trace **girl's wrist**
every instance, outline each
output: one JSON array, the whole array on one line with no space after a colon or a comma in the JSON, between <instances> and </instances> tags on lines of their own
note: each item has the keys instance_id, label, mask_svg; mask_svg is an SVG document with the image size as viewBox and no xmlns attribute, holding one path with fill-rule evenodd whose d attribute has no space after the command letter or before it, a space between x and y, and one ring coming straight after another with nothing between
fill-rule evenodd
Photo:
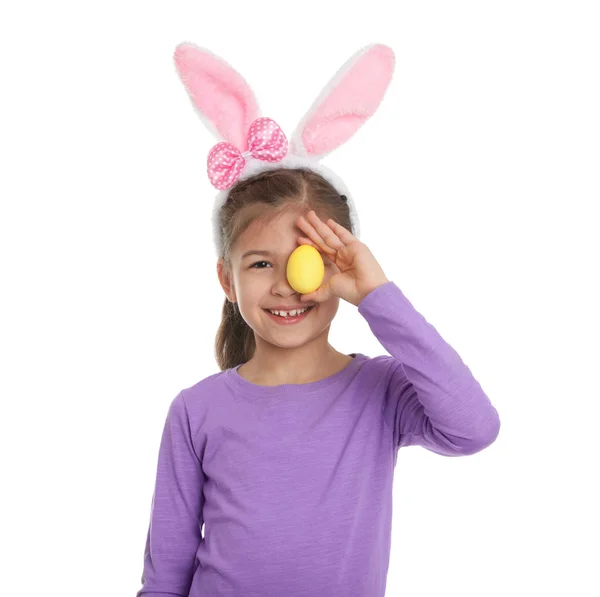
<instances>
[{"instance_id":1,"label":"girl's wrist","mask_svg":"<svg viewBox=\"0 0 600 597\"><path fill-rule=\"evenodd\" d=\"M390 280L385 277L375 281L366 288L366 290L363 290L359 296L358 304L356 306L362 302L367 295L374 291L378 287L390 282Z\"/></svg>"}]
</instances>

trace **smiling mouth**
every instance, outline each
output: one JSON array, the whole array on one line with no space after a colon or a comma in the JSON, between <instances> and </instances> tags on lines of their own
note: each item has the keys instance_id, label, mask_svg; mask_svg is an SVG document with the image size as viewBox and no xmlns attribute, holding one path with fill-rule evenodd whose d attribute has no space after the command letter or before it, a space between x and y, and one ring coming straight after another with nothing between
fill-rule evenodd
<instances>
[{"instance_id":1,"label":"smiling mouth","mask_svg":"<svg viewBox=\"0 0 600 597\"><path fill-rule=\"evenodd\" d=\"M291 315L287 316L277 315L270 310L268 309L264 309L267 313L275 317L279 317L283 319L290 319L302 316L302 315L306 315L308 312L314 308L314 305L312 305L308 307L302 313L295 315Z\"/></svg>"}]
</instances>

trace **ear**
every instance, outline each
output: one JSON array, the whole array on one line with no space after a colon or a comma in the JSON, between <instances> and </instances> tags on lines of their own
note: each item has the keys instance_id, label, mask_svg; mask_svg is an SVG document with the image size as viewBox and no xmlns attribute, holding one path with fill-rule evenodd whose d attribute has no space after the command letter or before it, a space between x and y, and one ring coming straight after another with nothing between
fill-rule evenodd
<instances>
[{"instance_id":1,"label":"ear","mask_svg":"<svg viewBox=\"0 0 600 597\"><path fill-rule=\"evenodd\" d=\"M326 86L297 127L290 140L290 152L300 156L312 156L318 159L345 143L376 111L387 90L392 77L395 65L395 56L392 49L382 44L371 44L356 52L338 71Z\"/></svg>"},{"instance_id":2,"label":"ear","mask_svg":"<svg viewBox=\"0 0 600 597\"><path fill-rule=\"evenodd\" d=\"M227 298L232 302L236 302L237 298L233 282L230 277L227 273L225 269L223 260L219 259L217 263L217 272L220 283L225 293Z\"/></svg>"},{"instance_id":3,"label":"ear","mask_svg":"<svg viewBox=\"0 0 600 597\"><path fill-rule=\"evenodd\" d=\"M259 115L260 110L255 95L243 77L225 61L208 50L197 46L190 42L183 42L177 46L174 55L174 60L177 71L194 107L198 112L201 119L212 134L220 140L230 142L242 151L246 151L247 133L252 123Z\"/></svg>"}]
</instances>

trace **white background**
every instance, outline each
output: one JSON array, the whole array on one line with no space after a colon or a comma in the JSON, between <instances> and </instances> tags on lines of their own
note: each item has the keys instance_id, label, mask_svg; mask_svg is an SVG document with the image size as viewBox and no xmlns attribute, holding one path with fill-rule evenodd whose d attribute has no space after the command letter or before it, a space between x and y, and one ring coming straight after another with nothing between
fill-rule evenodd
<instances>
[{"instance_id":1,"label":"white background","mask_svg":"<svg viewBox=\"0 0 600 597\"><path fill-rule=\"evenodd\" d=\"M377 41L392 46L398 58L394 78L379 110L347 144L325 159L351 187L361 218L361 238L419 311L461 355L500 413L502 428L496 443L474 456L450 459L414 447L401 450L396 471L392 546L387 596L599 595L600 583L592 568L599 562L598 337L598 202L600 198L599 21L596 2L473 1L331 2L37 2L7 4L0 15L2 86L0 120L1 174L0 178L2 479L1 529L2 595L134 596L139 587L159 441L169 403L179 391L218 371L213 350L224 295L217 281L209 218L215 193L205 174L206 155L215 142L192 108L171 61L174 47L189 40L225 58L254 88L264 115L276 120L288 135L336 70L360 47ZM329 338L337 350L375 355L385 352L353 305L342 304Z\"/></svg>"}]
</instances>

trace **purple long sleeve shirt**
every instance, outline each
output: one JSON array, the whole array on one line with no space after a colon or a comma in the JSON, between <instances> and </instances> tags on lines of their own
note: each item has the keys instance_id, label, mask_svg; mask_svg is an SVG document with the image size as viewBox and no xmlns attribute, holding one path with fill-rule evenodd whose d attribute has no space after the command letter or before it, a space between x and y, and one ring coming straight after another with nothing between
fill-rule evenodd
<instances>
[{"instance_id":1,"label":"purple long sleeve shirt","mask_svg":"<svg viewBox=\"0 0 600 597\"><path fill-rule=\"evenodd\" d=\"M384 597L391 545L392 485L398 450L402 446L419 445L444 456L472 455L490 445L499 434L499 414L458 354L414 307L392 280L371 291L357 308L389 355L370 357L358 352L343 370L313 383L260 386L243 379L235 367L213 375L180 392L171 402L161 440L139 597Z\"/></svg>"}]
</instances>

